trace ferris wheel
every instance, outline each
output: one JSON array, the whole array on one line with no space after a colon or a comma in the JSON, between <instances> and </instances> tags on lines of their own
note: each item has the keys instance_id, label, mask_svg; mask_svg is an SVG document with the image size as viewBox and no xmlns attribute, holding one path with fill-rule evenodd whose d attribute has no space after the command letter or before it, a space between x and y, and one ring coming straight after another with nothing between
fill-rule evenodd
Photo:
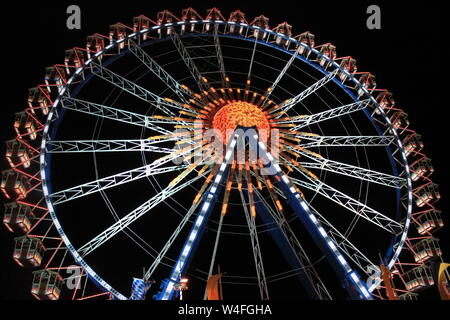
<instances>
[{"instance_id":1,"label":"ferris wheel","mask_svg":"<svg viewBox=\"0 0 450 320\"><path fill-rule=\"evenodd\" d=\"M410 128L407 113L396 106L391 92L379 88L372 73L358 71L354 57L338 57L336 47L330 43L317 44L311 31L294 35L292 25L284 22L270 29L269 19L261 14L250 23L239 9L226 19L217 8L209 9L204 18L190 7L178 17L166 10L158 13L155 21L143 15L134 18L131 26L119 22L109 27L109 35L95 34L87 37L86 46L66 50L64 63L46 68L44 83L29 90L28 106L14 117L15 138L7 142L7 156L11 169L2 172L1 190L10 202L5 205L4 225L16 235L13 258L21 266L35 269L30 293L38 299L178 299L189 288L184 297L213 300L234 297L268 300L288 296L292 299L416 299L420 291L436 285L442 298L449 298L447 263L443 263L439 242L432 234L443 226L441 212L434 206L440 197L437 185L429 178L433 172L431 160L422 153L422 137Z\"/></svg>"}]
</instances>

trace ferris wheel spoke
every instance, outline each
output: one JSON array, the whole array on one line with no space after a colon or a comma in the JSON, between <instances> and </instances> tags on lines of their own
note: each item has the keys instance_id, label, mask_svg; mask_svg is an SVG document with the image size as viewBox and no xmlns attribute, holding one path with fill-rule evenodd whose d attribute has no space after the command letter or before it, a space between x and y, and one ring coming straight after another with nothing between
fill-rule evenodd
<instances>
[{"instance_id":1,"label":"ferris wheel spoke","mask_svg":"<svg viewBox=\"0 0 450 320\"><path fill-rule=\"evenodd\" d=\"M120 75L95 62L92 62L92 66L97 69L95 73L96 76L108 82L122 90L150 104L156 108L162 111L169 116L176 116L168 107L175 107L175 106L163 98L155 94Z\"/></svg>"},{"instance_id":2,"label":"ferris wheel spoke","mask_svg":"<svg viewBox=\"0 0 450 320\"><path fill-rule=\"evenodd\" d=\"M337 69L332 72L327 74L327 75L316 82L312 85L307 88L295 97L289 99L275 108L269 112L269 114L278 113L282 112L285 113L290 110L290 109L310 95L314 93L319 89L326 85L329 82L334 79L340 69ZM276 119L280 118L283 114L280 114L274 117Z\"/></svg>"},{"instance_id":3,"label":"ferris wheel spoke","mask_svg":"<svg viewBox=\"0 0 450 320\"><path fill-rule=\"evenodd\" d=\"M254 60L255 55L258 42L257 36L256 38L255 36L254 44L250 61L249 65L249 69L247 74L246 89L247 90L249 90L250 82Z\"/></svg>"},{"instance_id":4,"label":"ferris wheel spoke","mask_svg":"<svg viewBox=\"0 0 450 320\"><path fill-rule=\"evenodd\" d=\"M60 191L55 192L48 197L52 199L54 205L55 205L70 201L95 193L128 183L147 177L176 171L187 167L183 165L159 168L157 166L148 165L120 173L104 178L96 180L83 184Z\"/></svg>"},{"instance_id":5,"label":"ferris wheel spoke","mask_svg":"<svg viewBox=\"0 0 450 320\"><path fill-rule=\"evenodd\" d=\"M179 34L174 31L169 34L178 52L188 69L198 86L201 91L209 91L209 85L202 80L202 76L195 63L187 50L180 37Z\"/></svg>"},{"instance_id":6,"label":"ferris wheel spoke","mask_svg":"<svg viewBox=\"0 0 450 320\"><path fill-rule=\"evenodd\" d=\"M146 52L140 47L137 43L130 39L129 41L130 45L129 48L132 53L155 75L163 82L185 103L189 103L185 97L187 96L193 99L197 99L194 95L176 80L162 67Z\"/></svg>"},{"instance_id":7,"label":"ferris wheel spoke","mask_svg":"<svg viewBox=\"0 0 450 320\"><path fill-rule=\"evenodd\" d=\"M310 162L300 162L301 166L308 169L314 169L323 170L350 177L371 182L385 186L395 188L400 188L404 186L406 182L406 179L401 177L395 176L380 172L332 160L320 157L314 156L289 146L285 147L289 149L293 150L305 157L314 161Z\"/></svg>"},{"instance_id":8,"label":"ferris wheel spoke","mask_svg":"<svg viewBox=\"0 0 450 320\"><path fill-rule=\"evenodd\" d=\"M180 165L169 167L160 167L165 164L175 160L186 154L201 148L201 144L197 144L197 145L184 148L156 160L152 163L141 167L100 179L96 180L64 190L53 193L49 196L53 201L54 205L69 201L120 185L141 179L146 177L175 171L181 169L189 168L189 172L185 172L182 174L186 175L196 167L204 162L201 160L193 164Z\"/></svg>"},{"instance_id":9,"label":"ferris wheel spoke","mask_svg":"<svg viewBox=\"0 0 450 320\"><path fill-rule=\"evenodd\" d=\"M385 147L391 145L395 140L395 136L321 136L301 135L297 135L296 138L303 140L299 145L303 148L335 147Z\"/></svg>"},{"instance_id":10,"label":"ferris wheel spoke","mask_svg":"<svg viewBox=\"0 0 450 320\"><path fill-rule=\"evenodd\" d=\"M157 123L161 123L161 121L139 114L112 107L74 98L66 98L60 101L64 108L70 110L95 116L128 124L147 128L163 134L172 134L172 132L155 124Z\"/></svg>"},{"instance_id":11,"label":"ferris wheel spoke","mask_svg":"<svg viewBox=\"0 0 450 320\"><path fill-rule=\"evenodd\" d=\"M402 231L403 227L400 223L382 214L376 210L347 195L324 183L313 179L301 172L309 182L293 178L291 178L293 183L301 187L308 189L321 195L351 212L361 217L382 229L392 234L397 235Z\"/></svg>"},{"instance_id":12,"label":"ferris wheel spoke","mask_svg":"<svg viewBox=\"0 0 450 320\"><path fill-rule=\"evenodd\" d=\"M406 183L406 179L399 177L355 166L350 165L343 163L326 159L322 159L314 162L301 162L302 167L309 169L314 169L323 170L347 176L349 177L367 181L389 187L394 188L399 188L403 187Z\"/></svg>"},{"instance_id":13,"label":"ferris wheel spoke","mask_svg":"<svg viewBox=\"0 0 450 320\"><path fill-rule=\"evenodd\" d=\"M292 54L290 58L284 67L280 72L277 77L273 83L268 89L269 90L266 91L264 103L263 101L262 106L264 108L270 96L277 86L280 81L284 76L291 65L294 62L298 55L300 51L303 47L302 46L298 46L298 47L294 54Z\"/></svg>"},{"instance_id":14,"label":"ferris wheel spoke","mask_svg":"<svg viewBox=\"0 0 450 320\"><path fill-rule=\"evenodd\" d=\"M220 40L218 34L218 29L219 25L215 23L214 27L214 31L213 34L214 38L214 42L219 69L221 77L222 88L223 87L224 88L229 86L229 82L227 80L224 63L223 56L221 48Z\"/></svg>"},{"instance_id":15,"label":"ferris wheel spoke","mask_svg":"<svg viewBox=\"0 0 450 320\"><path fill-rule=\"evenodd\" d=\"M46 146L46 153L75 153L110 152L144 152L167 153L172 153L177 150L153 146L156 142L146 139L140 139L138 140L83 140L61 141L47 141Z\"/></svg>"},{"instance_id":16,"label":"ferris wheel spoke","mask_svg":"<svg viewBox=\"0 0 450 320\"><path fill-rule=\"evenodd\" d=\"M350 114L359 111L364 110L369 104L371 100L369 99L356 102L339 107L331 109L326 111L311 115L304 116L292 121L292 123L298 122L301 123L290 129L290 131L296 131L308 126L322 122L328 120Z\"/></svg>"},{"instance_id":17,"label":"ferris wheel spoke","mask_svg":"<svg viewBox=\"0 0 450 320\"><path fill-rule=\"evenodd\" d=\"M116 222L111 226L88 242L76 251L83 257L87 256L112 238L155 207L166 200L203 177L203 175L199 175L181 184L177 183L169 186L164 189L163 190Z\"/></svg>"}]
</instances>

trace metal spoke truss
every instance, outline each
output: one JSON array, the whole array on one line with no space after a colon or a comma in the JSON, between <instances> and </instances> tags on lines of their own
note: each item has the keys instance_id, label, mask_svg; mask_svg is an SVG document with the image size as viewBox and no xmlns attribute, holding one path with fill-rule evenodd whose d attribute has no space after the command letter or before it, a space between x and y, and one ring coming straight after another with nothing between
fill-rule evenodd
<instances>
[{"instance_id":1,"label":"metal spoke truss","mask_svg":"<svg viewBox=\"0 0 450 320\"><path fill-rule=\"evenodd\" d=\"M390 136L312 136L299 135L295 137L302 140L301 145L302 148L336 147L385 147L390 145L394 143L396 137Z\"/></svg>"},{"instance_id":2,"label":"metal spoke truss","mask_svg":"<svg viewBox=\"0 0 450 320\"><path fill-rule=\"evenodd\" d=\"M370 100L366 100L360 101L349 104L319 113L302 117L298 120L299 124L292 128L291 131L297 131L305 127L325 121L331 119L345 115L355 112L363 110L370 104Z\"/></svg>"},{"instance_id":3,"label":"metal spoke truss","mask_svg":"<svg viewBox=\"0 0 450 320\"><path fill-rule=\"evenodd\" d=\"M329 82L334 79L338 71L336 70L330 73L329 73L324 77L306 89L296 96L290 99L283 103L278 107L268 113L271 114L277 112L282 112L286 113L297 104L303 100L310 95L314 93L319 89L326 85ZM280 115L275 116L276 119L282 117L282 114L278 114Z\"/></svg>"},{"instance_id":4,"label":"metal spoke truss","mask_svg":"<svg viewBox=\"0 0 450 320\"><path fill-rule=\"evenodd\" d=\"M122 231L159 204L163 202L196 181L203 177L199 175L181 184L175 184L164 189L156 195L122 218L77 250L82 258L91 253L120 232Z\"/></svg>"},{"instance_id":5,"label":"metal spoke truss","mask_svg":"<svg viewBox=\"0 0 450 320\"><path fill-rule=\"evenodd\" d=\"M144 152L167 153L171 153L175 151L174 149L165 148L154 146L156 142L148 139L140 139L136 140L84 140L62 141L48 141L46 145L46 151L49 153L81 153L104 152Z\"/></svg>"},{"instance_id":6,"label":"metal spoke truss","mask_svg":"<svg viewBox=\"0 0 450 320\"><path fill-rule=\"evenodd\" d=\"M132 27L120 22L110 26L108 35L92 34L83 45L66 50L63 64L56 64L46 68L43 82L30 90L25 110L14 115L14 140L7 141L6 156L10 168L2 173L0 191L7 199L3 223L15 236L14 259L18 265L36 268L33 274L32 294L38 299L59 299L70 295L70 299L145 299L152 276L163 283L154 298L160 300L174 299L182 277L199 275L198 280L209 280L214 273L220 233L248 235L255 265L252 275L224 276L239 279L239 284L258 285L260 299L269 299L269 288L279 280L296 277L289 291L301 294L301 285L311 299L335 299L343 296L318 273L321 263L328 263L351 299L414 299L423 290L436 285L442 298L448 299L448 271L443 270L443 254L433 233L443 227L442 213L435 205L442 195L431 179L434 169L429 158L424 155L422 137L411 129L407 113L396 106L392 92L379 88L372 73L357 71L356 60L349 56L339 58L332 43L316 44L314 35L307 31L294 36L288 22L271 29L267 17L261 15L248 24L243 12L234 11L227 20L216 8L208 10L205 20L193 8L184 9L180 19L165 9L154 21L142 15L134 18ZM213 120L219 109L233 102L247 102L261 110L270 128L280 128L283 137L280 152L251 136L259 147L257 161L234 169L234 137L228 140L225 157L214 157L211 141L197 139L194 134L214 127ZM131 294L119 292L97 274L94 265L83 260L122 233L151 257L141 279L134 279ZM133 169L103 177L62 190L51 190L66 177L56 174L60 158L96 158L96 153L142 152L141 157L160 154L161 158L149 164L129 165ZM96 194L113 219L105 226L91 226L94 237L78 249L65 231L64 210L75 201L89 201L85 197ZM156 214L163 204L180 215L180 223L161 241L159 251L131 228L133 223L149 214ZM168 185L149 189L145 203L132 204L130 211L118 213L108 197L112 188L129 187L130 193L138 180L154 176L169 178L173 173L177 176ZM208 273L190 265L202 235L211 222L209 218L228 177L227 186ZM369 160L353 165L322 157L318 152L327 147L348 152L364 152L372 164L371 153L385 148L388 155L377 168L385 168L389 159L393 174L367 169ZM97 122L98 137L89 134L83 125L79 126L80 136L93 139L57 138L68 123L64 113L82 118L86 115L109 120ZM265 227L287 261L289 271L272 275L266 274L270 256L263 258L265 238L259 229ZM245 220L241 225L223 224L231 193L237 190L240 194ZM139 126L141 137L101 137L103 126ZM107 87L110 101L117 95L136 104L134 110L112 102L95 103L89 95ZM284 65L270 67L271 76L261 75L262 54L270 56L271 47L277 49L277 58L290 53L289 59L279 59ZM294 227L299 221L325 258L315 261ZM130 74L115 68L115 57L130 55L139 68L128 68L141 73L141 78L131 78ZM358 237L371 227L371 234L376 232L389 247L362 248ZM377 192L369 192L369 187L396 196L396 208L376 205ZM325 94L328 88L358 98L353 103L333 105L341 96ZM191 207L182 205L176 198L198 191L194 186L202 184ZM360 136L338 136L346 127L345 120L352 120ZM299 115L300 105L311 111L307 98L321 98L313 114ZM297 79L292 69L298 59L305 61L304 79ZM74 268L81 272L75 278L82 286L67 290L64 285L73 279L68 272ZM348 225L338 226L331 222L336 212L349 215ZM294 89L283 103L273 96L276 90L287 92L284 82ZM354 190L343 192L336 182L355 179ZM363 111L373 126L366 128L353 113ZM153 57L153 43L166 41L166 50ZM310 196L331 203L316 210ZM368 281L376 269L383 271L372 285ZM185 232L189 232L182 247L173 248ZM247 75L246 83L238 84L239 77L230 81L236 74ZM169 61L184 70L166 68L162 61ZM231 46L236 39L248 41L248 46ZM214 161L190 160L201 153ZM323 137L305 129L316 124ZM432 275L434 264L440 264L438 279ZM149 131L160 134L146 139L141 136ZM339 127L327 133L327 125L333 126L332 118ZM96 88L89 88L91 79L102 84ZM113 259L122 259L122 252L117 250ZM164 88L154 92L153 82ZM176 260L170 255L173 250L180 254ZM209 40L198 44L194 42L201 37ZM291 217L284 210L285 204L290 207ZM45 282L48 277L57 279L55 283ZM376 257L377 252L387 252L384 257ZM278 163L271 151L280 154ZM209 67L205 68L197 61L205 61ZM266 82L270 88L257 87ZM144 82L144 75L154 80ZM370 135L374 128L379 136ZM262 175L267 169L274 174ZM163 97L168 92L173 98Z\"/></svg>"},{"instance_id":7,"label":"metal spoke truss","mask_svg":"<svg viewBox=\"0 0 450 320\"><path fill-rule=\"evenodd\" d=\"M221 79L222 87L224 88L230 85L227 80L227 78L225 68L222 51L221 48L220 40L218 34L218 25L215 25L213 35L214 33L214 44L215 46L218 63Z\"/></svg>"},{"instance_id":8,"label":"metal spoke truss","mask_svg":"<svg viewBox=\"0 0 450 320\"><path fill-rule=\"evenodd\" d=\"M203 79L201 74L182 41L178 33L174 32L170 32L170 36L175 46L184 62L196 83L201 91L209 91L210 87Z\"/></svg>"},{"instance_id":9,"label":"metal spoke truss","mask_svg":"<svg viewBox=\"0 0 450 320\"><path fill-rule=\"evenodd\" d=\"M394 188L402 188L406 183L406 179L401 177L396 176L356 166L320 157L314 156L289 146L287 146L288 149L295 150L303 156L314 161L311 162L302 162L300 163L304 168L324 170L354 178L363 180Z\"/></svg>"},{"instance_id":10,"label":"metal spoke truss","mask_svg":"<svg viewBox=\"0 0 450 320\"><path fill-rule=\"evenodd\" d=\"M122 90L129 93L134 96L150 104L156 108L162 111L169 116L176 116L173 112L167 108L167 106L172 107L174 106L166 100L155 94L120 75L104 67L100 64L96 62L92 62L92 67L95 68L94 74L100 78L112 84Z\"/></svg>"},{"instance_id":11,"label":"metal spoke truss","mask_svg":"<svg viewBox=\"0 0 450 320\"><path fill-rule=\"evenodd\" d=\"M321 214L308 203L308 205L312 212L316 215L318 219L327 229L330 237L339 248L341 252L345 254L348 259L352 260L359 269L360 270L370 276L368 266L378 266L370 260L364 253L345 236L331 223Z\"/></svg>"},{"instance_id":12,"label":"metal spoke truss","mask_svg":"<svg viewBox=\"0 0 450 320\"><path fill-rule=\"evenodd\" d=\"M269 295L263 261L261 253L261 249L255 222L255 219L251 216L247 206L247 202L244 195L242 190L240 190L240 195L243 205L245 215L249 230L250 240L251 238L252 250L253 254L256 268L256 272L260 294L261 300L269 300Z\"/></svg>"},{"instance_id":13,"label":"metal spoke truss","mask_svg":"<svg viewBox=\"0 0 450 320\"><path fill-rule=\"evenodd\" d=\"M187 150L183 149L172 153L151 163L151 164L117 174L104 178L96 180L57 192L52 193L49 197L53 200L53 204L59 204L82 197L117 186L147 177L166 173L176 171L187 167L190 165L180 165L169 167L161 167L161 166L174 160L187 153L192 151L190 147ZM198 148L197 146L192 149Z\"/></svg>"},{"instance_id":14,"label":"metal spoke truss","mask_svg":"<svg viewBox=\"0 0 450 320\"><path fill-rule=\"evenodd\" d=\"M403 228L402 224L384 215L372 208L324 183L310 178L309 176L303 175L309 182L307 181L291 178L292 182L297 185L318 193L332 201L340 205L349 211L359 216L392 234L396 235L402 232Z\"/></svg>"},{"instance_id":15,"label":"metal spoke truss","mask_svg":"<svg viewBox=\"0 0 450 320\"><path fill-rule=\"evenodd\" d=\"M129 40L129 50L155 75L164 83L180 98L183 103L189 103L186 97L190 97L195 99L195 96L176 80L163 68L143 49L133 40Z\"/></svg>"},{"instance_id":16,"label":"metal spoke truss","mask_svg":"<svg viewBox=\"0 0 450 320\"><path fill-rule=\"evenodd\" d=\"M66 98L61 101L61 103L65 109L71 110L95 116L128 124L147 128L163 134L171 134L172 132L157 125L154 123L161 123L161 121L152 119L150 117L116 108L74 98Z\"/></svg>"}]
</instances>

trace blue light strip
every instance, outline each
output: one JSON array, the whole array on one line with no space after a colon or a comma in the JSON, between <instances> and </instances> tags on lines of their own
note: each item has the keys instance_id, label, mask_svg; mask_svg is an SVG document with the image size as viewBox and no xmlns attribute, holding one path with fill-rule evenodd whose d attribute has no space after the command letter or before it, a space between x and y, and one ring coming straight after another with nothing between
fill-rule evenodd
<instances>
[{"instance_id":1,"label":"blue light strip","mask_svg":"<svg viewBox=\"0 0 450 320\"><path fill-rule=\"evenodd\" d=\"M288 202L306 228L309 232L316 243L319 246L330 261L332 266L344 282L344 286L347 290L353 299L374 300L366 285L360 278L356 271L353 270L334 242L329 236L315 215L310 209L306 202L300 195L289 180L289 179L282 171L279 165L275 163L273 156L267 150L265 144L259 141L260 154L266 157L269 162L267 166L272 166L276 171L276 173L281 179L279 183L288 199ZM253 138L258 139L257 134Z\"/></svg>"}]
</instances>

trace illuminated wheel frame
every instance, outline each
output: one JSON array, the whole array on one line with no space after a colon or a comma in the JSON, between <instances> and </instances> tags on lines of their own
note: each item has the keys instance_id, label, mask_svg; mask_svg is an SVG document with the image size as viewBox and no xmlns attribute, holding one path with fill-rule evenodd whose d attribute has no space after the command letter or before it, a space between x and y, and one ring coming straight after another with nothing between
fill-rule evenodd
<instances>
[{"instance_id":1,"label":"illuminated wheel frame","mask_svg":"<svg viewBox=\"0 0 450 320\"><path fill-rule=\"evenodd\" d=\"M128 299L100 277L83 258L111 239L161 202L204 177L207 183L198 191L193 204L143 278L149 280L182 229L198 211L187 241L179 251L179 255L155 299L173 299L174 286L187 271L191 253L200 240L201 232L220 194L220 189L225 189L215 246L208 275L212 274L222 222L227 213L230 192L240 193L252 244L260 299L270 299L255 219L275 222L286 238L297 239L288 224L283 224L283 196L298 219L327 258L352 299L385 298L381 278L367 283L371 270L383 263L397 281L394 291L397 296L409 297L416 288L405 277L411 267L426 268L425 261L415 249L418 242L432 239L431 230L419 222L422 217L436 211L432 203L440 197L429 188L434 185L428 177L431 171L420 165L426 157L420 153L422 146L419 135L409 129L402 110L395 108L391 93L377 88L372 74L356 71L356 61L350 57L337 58L334 45L328 44L315 46L313 34L306 32L292 38L291 26L284 22L272 30L268 28L268 19L260 15L249 25L241 11L233 12L227 22L216 8L209 10L207 18L203 19L192 9L186 9L181 21L168 11L160 12L156 23L143 16L135 17L133 28L120 23L111 26L109 37L96 34L88 38L87 49L75 48L66 52L65 65L57 65L47 70L46 83L37 88L45 100L29 100L30 106L26 113L42 135L40 150L31 146L33 133L22 134L17 126L18 140L37 152L28 158L39 159L41 182L46 205L23 202L30 192L41 192L36 186L19 196L18 202L44 212L34 215L44 217L47 213L60 238L42 236L43 241L60 241L45 268L52 271L49 265L62 248L69 252L86 275L106 293L118 299ZM55 206L140 179L175 171L180 171L168 186L79 248L74 247L62 227ZM142 167L73 187L53 192L50 179L51 157L55 153L128 152L169 153L148 165L144 156ZM138 126L158 134L146 139L53 141L66 110ZM350 241L346 232L341 232L311 204L321 196L353 213L352 230L361 218L390 234L391 242L382 262L375 263ZM325 183L327 172L360 181L359 189L365 184L375 184L394 191L398 204L391 218L370 207L360 191L358 200ZM95 77L152 105L151 115L144 115L111 106L80 99L75 96ZM155 94L107 67L125 55L133 55L174 93L170 98ZM363 148L367 159L366 149L381 148L386 150L393 173L389 174L326 158L329 148ZM292 251L286 254L295 257L295 265L307 279L303 284L312 298L325 300L333 298L299 242L286 242ZM266 80L268 88L252 87L252 69L256 68L255 54L266 47L289 55L276 79ZM363 114L379 135L319 135L309 127L323 122L348 117L360 133L352 115ZM190 80L176 80L149 53L151 45L170 40L191 76ZM228 70L222 51L221 42L235 41L236 45L250 42L252 51L245 83L234 83L232 78L239 78L239 72ZM260 161L239 166L227 156L234 149L248 129L257 127L257 132L249 136L259 148ZM205 72L194 61L208 58L197 56L194 60L185 44L191 38L205 39L214 50L217 70ZM185 132L175 133L170 128L186 130L190 133L212 127L223 134L218 140L224 143L226 153L213 158L209 144L202 139L187 141ZM325 101L327 109L312 113L302 100L331 93L338 87L351 98L351 102L330 107ZM297 85L294 93L282 88L282 83L297 63L322 75L319 79L307 73L312 83ZM183 156L185 161L192 159L199 149L218 163L206 166L203 158L190 164L184 163L168 167L164 165ZM281 137L279 146L267 145L261 133L265 129L278 129ZM404 249L413 253L414 263L401 263L398 258ZM169 142L185 143L179 150L157 146ZM420 236L408 237L411 222L417 225ZM277 89L288 93L287 101L274 94ZM276 170L265 178L258 173L267 168ZM46 117L45 123L37 118L36 110L41 110ZM15 172L24 173L19 164L11 163ZM231 134L225 139L225 129L231 129ZM417 208L423 208L413 213L415 196ZM191 81L199 88L182 84ZM422 184L413 188L413 180ZM192 173L197 173L194 178L186 179ZM296 112L308 111L307 116ZM282 160L277 164L275 154ZM110 45L103 44L109 38Z\"/></svg>"}]
</instances>

